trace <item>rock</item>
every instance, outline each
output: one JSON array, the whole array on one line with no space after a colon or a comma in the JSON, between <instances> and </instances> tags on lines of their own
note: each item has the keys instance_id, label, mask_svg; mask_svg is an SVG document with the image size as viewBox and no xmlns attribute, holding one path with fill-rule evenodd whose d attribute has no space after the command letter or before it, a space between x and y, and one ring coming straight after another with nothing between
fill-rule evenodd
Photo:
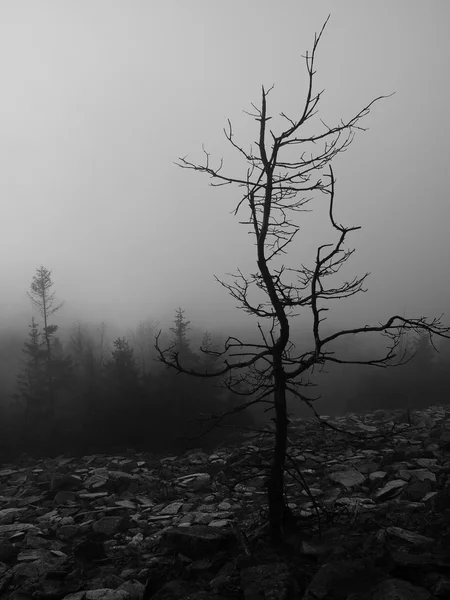
<instances>
[{"instance_id":1,"label":"rock","mask_svg":"<svg viewBox=\"0 0 450 600\"><path fill-rule=\"evenodd\" d=\"M195 520L195 515L191 513L188 513L182 517L178 523L179 528L180 527L184 526L182 527L190 526Z\"/></svg>"},{"instance_id":2,"label":"rock","mask_svg":"<svg viewBox=\"0 0 450 600\"><path fill-rule=\"evenodd\" d=\"M260 599L271 600L296 600L299 596L299 591L298 586L289 569L286 564L282 563L269 564L259 565L242 569L241 574L241 583L245 600L256 600Z\"/></svg>"},{"instance_id":3,"label":"rock","mask_svg":"<svg viewBox=\"0 0 450 600\"><path fill-rule=\"evenodd\" d=\"M432 538L428 537L401 528L399 527L391 526L386 528L386 532L391 535L398 537L406 541L415 545L430 544L434 543L436 541Z\"/></svg>"},{"instance_id":4,"label":"rock","mask_svg":"<svg viewBox=\"0 0 450 600\"><path fill-rule=\"evenodd\" d=\"M328 598L350 598L351 594L355 600L359 595L363 595L366 591L380 582L384 577L383 572L369 565L350 561L337 561L322 565L315 575L307 588L302 600L328 600Z\"/></svg>"},{"instance_id":5,"label":"rock","mask_svg":"<svg viewBox=\"0 0 450 600\"><path fill-rule=\"evenodd\" d=\"M0 525L9 524L13 523L20 514L22 512L26 509L23 508L6 508L2 510L0 510Z\"/></svg>"},{"instance_id":6,"label":"rock","mask_svg":"<svg viewBox=\"0 0 450 600\"><path fill-rule=\"evenodd\" d=\"M389 552L392 562L397 570L399 567L402 573L413 573L421 578L425 578L425 574L437 569L448 570L450 567L450 558L443 554L431 552L431 546L428 552L418 552L415 547L412 554L403 550L392 550Z\"/></svg>"},{"instance_id":7,"label":"rock","mask_svg":"<svg viewBox=\"0 0 450 600\"><path fill-rule=\"evenodd\" d=\"M230 522L230 520L228 519L216 519L218 520L213 520L209 522L209 527L213 527L220 528L226 527Z\"/></svg>"},{"instance_id":8,"label":"rock","mask_svg":"<svg viewBox=\"0 0 450 600\"><path fill-rule=\"evenodd\" d=\"M130 600L130 596L126 590L116 590L105 588L100 589L90 590L80 592L72 593L65 596L62 600Z\"/></svg>"},{"instance_id":9,"label":"rock","mask_svg":"<svg viewBox=\"0 0 450 600\"><path fill-rule=\"evenodd\" d=\"M99 539L92 539L83 540L73 547L73 554L79 563L84 566L90 564L94 561L102 560L106 558L105 548L103 542Z\"/></svg>"},{"instance_id":10,"label":"rock","mask_svg":"<svg viewBox=\"0 0 450 600\"><path fill-rule=\"evenodd\" d=\"M123 590L128 593L128 600L142 600L144 594L145 588L143 584L136 580L129 580L121 584L117 590L118 591Z\"/></svg>"},{"instance_id":11,"label":"rock","mask_svg":"<svg viewBox=\"0 0 450 600\"><path fill-rule=\"evenodd\" d=\"M437 575L436 581L433 584L431 588L433 594L438 598L442 598L442 599L450 597L450 579L441 575Z\"/></svg>"},{"instance_id":12,"label":"rock","mask_svg":"<svg viewBox=\"0 0 450 600\"><path fill-rule=\"evenodd\" d=\"M375 472L380 472L379 469L379 464L375 462L371 461L367 461L367 462L358 463L357 467L359 472L360 472L366 475L369 474L369 475Z\"/></svg>"},{"instance_id":13,"label":"rock","mask_svg":"<svg viewBox=\"0 0 450 600\"><path fill-rule=\"evenodd\" d=\"M191 464L198 465L205 464L207 463L209 459L208 455L200 451L201 452L194 452L190 454L188 459L190 463Z\"/></svg>"},{"instance_id":14,"label":"rock","mask_svg":"<svg viewBox=\"0 0 450 600\"><path fill-rule=\"evenodd\" d=\"M415 462L421 467L426 468L430 468L435 467L437 463L437 459L435 458L420 458Z\"/></svg>"},{"instance_id":15,"label":"rock","mask_svg":"<svg viewBox=\"0 0 450 600\"><path fill-rule=\"evenodd\" d=\"M359 471L355 470L349 471L343 471L332 473L328 476L331 480L342 485L348 489L362 484L365 482L365 477Z\"/></svg>"},{"instance_id":16,"label":"rock","mask_svg":"<svg viewBox=\"0 0 450 600\"><path fill-rule=\"evenodd\" d=\"M378 490L376 494L376 498L379 502L383 502L394 497L400 493L402 487L406 485L406 481L399 479L395 479L388 482L382 489Z\"/></svg>"},{"instance_id":17,"label":"rock","mask_svg":"<svg viewBox=\"0 0 450 600\"><path fill-rule=\"evenodd\" d=\"M385 420L388 415L388 411L380 409L379 409L372 412L372 418L377 421Z\"/></svg>"},{"instance_id":18,"label":"rock","mask_svg":"<svg viewBox=\"0 0 450 600\"><path fill-rule=\"evenodd\" d=\"M415 479L419 481L423 481L427 480L431 481L435 483L436 481L436 475L427 469L423 468L424 469L417 469L409 470L409 473L412 479Z\"/></svg>"},{"instance_id":19,"label":"rock","mask_svg":"<svg viewBox=\"0 0 450 600\"><path fill-rule=\"evenodd\" d=\"M431 500L436 496L438 492L434 491L435 492L430 492L425 495L422 499L422 502L425 503L429 502Z\"/></svg>"},{"instance_id":20,"label":"rock","mask_svg":"<svg viewBox=\"0 0 450 600\"><path fill-rule=\"evenodd\" d=\"M97 490L106 486L108 482L108 474L106 469L98 469L84 482L84 486L89 489Z\"/></svg>"},{"instance_id":21,"label":"rock","mask_svg":"<svg viewBox=\"0 0 450 600\"><path fill-rule=\"evenodd\" d=\"M372 590L369 592L370 600L432 600L432 598L428 591L422 587L415 586L408 582L400 579L387 579L379 584Z\"/></svg>"},{"instance_id":22,"label":"rock","mask_svg":"<svg viewBox=\"0 0 450 600\"><path fill-rule=\"evenodd\" d=\"M182 507L183 506L183 502L173 502L165 507L165 508L161 510L160 514L165 515L174 515L178 513Z\"/></svg>"},{"instance_id":23,"label":"rock","mask_svg":"<svg viewBox=\"0 0 450 600\"><path fill-rule=\"evenodd\" d=\"M106 535L111 536L118 532L121 526L123 519L122 517L105 517L93 524L93 530L97 533L101 533Z\"/></svg>"},{"instance_id":24,"label":"rock","mask_svg":"<svg viewBox=\"0 0 450 600\"><path fill-rule=\"evenodd\" d=\"M184 600L188 597L185 595L186 589L186 585L184 581L178 581L174 580L166 583L163 586L156 594L149 596L144 595L143 600L150 598L153 600Z\"/></svg>"},{"instance_id":25,"label":"rock","mask_svg":"<svg viewBox=\"0 0 450 600\"><path fill-rule=\"evenodd\" d=\"M447 546L450 542L450 455L442 449L450 438L450 407L442 406L414 412L415 425L398 425L405 411L384 411L382 419L373 414L338 416L327 420L342 430L356 431L358 437L350 437L322 425L315 419L292 419L289 428L289 450L301 473L298 478L288 474L285 481L286 498L300 531L285 535L283 549L294 554L293 564L277 551L269 553L261 521L267 514L267 501L264 486L271 453L271 439L255 433L231 447L222 447L209 456L196 449L181 455L158 458L134 451L132 456L99 455L21 460L21 467L4 465L0 477L0 595L2 599L11 581L31 597L32 593L44 599L61 598L80 589L109 594L121 589L135 595L129 600L140 600L146 571L152 563L166 563L166 572L159 580L153 572L156 588L146 587L144 597L206 600L244 596L242 572L260 565L281 565L293 570L302 590L314 584L319 591L316 576L326 580L325 560L339 600L372 600L371 592L383 579L402 578L443 598L447 591L445 577L450 571ZM317 538L317 512L325 506L334 525L322 519L322 538ZM251 593L251 576L258 586L264 574L249 570L246 581ZM328 599L335 596L334 588L329 588ZM124 587L130 581L136 582L134 588Z\"/></svg>"},{"instance_id":26,"label":"rock","mask_svg":"<svg viewBox=\"0 0 450 600\"><path fill-rule=\"evenodd\" d=\"M446 481L446 482L442 488L436 495L433 500L434 509L439 513L441 513L447 510L450 510L450 479Z\"/></svg>"},{"instance_id":27,"label":"rock","mask_svg":"<svg viewBox=\"0 0 450 600\"><path fill-rule=\"evenodd\" d=\"M429 492L430 494L431 488L431 483L424 481L416 481L416 482L409 484L405 489L406 496L413 501L419 502L426 497Z\"/></svg>"},{"instance_id":28,"label":"rock","mask_svg":"<svg viewBox=\"0 0 450 600\"><path fill-rule=\"evenodd\" d=\"M10 541L5 539L6 540L0 540L0 562L10 563L14 561L18 555L19 551Z\"/></svg>"},{"instance_id":29,"label":"rock","mask_svg":"<svg viewBox=\"0 0 450 600\"><path fill-rule=\"evenodd\" d=\"M369 498L351 497L353 498L341 497L336 500L336 505L340 506L344 505L350 508L355 509L370 509L376 506L375 505L374 501Z\"/></svg>"},{"instance_id":30,"label":"rock","mask_svg":"<svg viewBox=\"0 0 450 600\"><path fill-rule=\"evenodd\" d=\"M58 505L72 505L77 502L76 501L77 498L75 493L72 491L64 490L60 490L62 491L58 491L54 498L54 503Z\"/></svg>"},{"instance_id":31,"label":"rock","mask_svg":"<svg viewBox=\"0 0 450 600\"><path fill-rule=\"evenodd\" d=\"M205 557L222 550L229 549L235 541L233 534L219 529L198 525L194 525L188 528L171 528L165 531L161 540L163 545L192 559L196 559Z\"/></svg>"},{"instance_id":32,"label":"rock","mask_svg":"<svg viewBox=\"0 0 450 600\"><path fill-rule=\"evenodd\" d=\"M177 478L177 482L180 486L187 487L199 491L209 487L211 483L211 476L207 473L196 473L194 474L188 475Z\"/></svg>"}]
</instances>

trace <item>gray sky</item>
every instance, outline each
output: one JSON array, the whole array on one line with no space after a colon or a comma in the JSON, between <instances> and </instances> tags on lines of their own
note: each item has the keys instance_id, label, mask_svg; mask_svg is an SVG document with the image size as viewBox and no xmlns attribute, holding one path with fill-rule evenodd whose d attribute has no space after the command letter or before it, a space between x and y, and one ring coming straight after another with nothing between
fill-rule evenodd
<instances>
[{"instance_id":1,"label":"gray sky","mask_svg":"<svg viewBox=\"0 0 450 600\"><path fill-rule=\"evenodd\" d=\"M405 310L411 316L445 314L450 322L450 206L448 194L449 86L449 0L343 0L308 2L301 0L189 0L120 0L0 1L0 153L2 317L8 324L20 313L31 316L31 307L25 293L39 264L51 268L58 298L67 302L60 321L81 317L121 321L128 326L147 317L170 321L177 305L183 306L192 322L214 328L217 324L239 322L244 318L212 275L255 268L252 240L230 212L240 197L238 188L210 188L207 177L174 166L178 155L201 161L201 143L217 159L224 157L227 174L243 168L221 133L228 117L233 121L237 137L246 147L256 139L256 122L241 111L260 101L261 84L276 86L269 98L271 115L284 111L295 117L302 107L306 82L303 55L330 12L331 18L317 55L317 90L325 88L320 116L328 123L350 117L376 96L396 92L395 96L376 105L364 124L369 127L335 163L337 218L345 224L364 226L348 240L357 250L348 273L371 272L368 294L335 306L335 320L376 321ZM294 267L318 245L333 240L319 213L299 215L306 222L300 235L304 250L285 262Z\"/></svg>"}]
</instances>

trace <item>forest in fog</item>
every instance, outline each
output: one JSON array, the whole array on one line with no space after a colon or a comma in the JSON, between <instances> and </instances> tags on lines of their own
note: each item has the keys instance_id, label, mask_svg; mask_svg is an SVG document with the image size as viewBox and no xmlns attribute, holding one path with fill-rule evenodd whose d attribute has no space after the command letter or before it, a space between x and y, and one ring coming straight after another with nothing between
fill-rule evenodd
<instances>
[{"instance_id":1,"label":"forest in fog","mask_svg":"<svg viewBox=\"0 0 450 600\"><path fill-rule=\"evenodd\" d=\"M214 447L253 428L273 427L273 402L256 404L241 412L238 407L250 400L243 370L240 395L232 392L221 378L191 377L166 366L154 345L158 334L161 349L171 348L185 367L205 374L219 368L228 354L219 355L230 335L250 343L257 354L264 335L268 340L262 362L275 364L274 347L283 361L292 342L294 354L311 353L306 361L297 360L297 375L309 404L294 395L280 378L290 414L310 418L387 408L414 408L447 403L450 386L450 342L443 337L428 338L425 320L444 319L434 330L449 334L448 224L450 220L447 177L448 87L448 2L422 3L338 3L258 2L209 4L201 3L99 2L95 3L31 3L25 12L19 3L10 3L0 24L2 45L1 152L2 242L2 313L0 321L0 459L19 455L104 452L132 447L157 452L176 452L187 447ZM328 351L360 363L385 356L392 340L373 330L396 314L403 334L393 364L405 354L408 363L390 368L328 361ZM270 323L275 311L279 324L289 322L283 345L270 342ZM257 241L265 250L271 273L253 275L262 261L255 251ZM331 343L314 347L313 319L322 337L331 336ZM269 285L278 295L277 309L263 296ZM305 52L316 52L318 31L324 32L313 67ZM271 43L258 44L253 32L270 32ZM311 292L308 302L301 298L297 274ZM331 264L318 260L319 249L329 248ZM321 278L330 275L331 287L320 295ZM229 415L211 430L210 416ZM369 324L374 328L362 336L352 332ZM263 190L271 190L268 217ZM233 272L244 274L233 289ZM45 288L34 285L39 271ZM341 328L350 335L332 337ZM253 181L248 172L265 176ZM253 314L245 308L255 300Z\"/></svg>"},{"instance_id":2,"label":"forest in fog","mask_svg":"<svg viewBox=\"0 0 450 600\"><path fill-rule=\"evenodd\" d=\"M44 287L39 289L34 276L29 295L31 301L27 335L22 335L23 328L4 329L0 341L0 454L4 457L24 453L100 452L133 447L155 452L176 452L191 447L212 447L247 431L267 426L272 416L267 404L256 405L244 411L235 411L248 398L231 393L220 379L204 379L177 373L160 363L154 337L160 332L159 344L161 348L172 347L185 367L206 372L214 370L224 359L213 354L221 350L227 337L237 335L230 324L230 330L202 331L183 309L174 305L172 326L162 330L157 320L144 320L118 334L105 321L94 325L78 321L68 328L58 328L58 316L64 312L64 303L56 303L50 271L42 266L35 272L43 276ZM426 334L404 337L399 353L411 358L406 364L385 369L372 366L331 364L322 370L316 368L305 381L305 393L317 413L333 415L387 408L413 409L447 402L450 386L450 343L440 339L432 344ZM332 349L344 359L373 360L386 346L383 337L354 336ZM289 414L308 418L315 417L311 408L292 396L289 400ZM298 350L306 348L309 331L298 331L292 338ZM240 337L251 341L257 333L249 324L248 331L239 330ZM208 416L232 413L215 428ZM47 304L44 311L40 294L43 290Z\"/></svg>"}]
</instances>

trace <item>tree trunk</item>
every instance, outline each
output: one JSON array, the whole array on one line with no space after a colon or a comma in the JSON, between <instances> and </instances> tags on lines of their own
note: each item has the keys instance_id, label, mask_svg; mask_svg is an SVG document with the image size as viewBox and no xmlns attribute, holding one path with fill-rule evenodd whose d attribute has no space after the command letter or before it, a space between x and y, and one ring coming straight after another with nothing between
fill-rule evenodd
<instances>
[{"instance_id":1,"label":"tree trunk","mask_svg":"<svg viewBox=\"0 0 450 600\"><path fill-rule=\"evenodd\" d=\"M283 532L283 524L288 510L285 504L284 493L284 474L287 443L287 430L288 424L286 400L286 385L282 365L281 358L277 359L274 356L274 392L275 422L276 428L274 450L268 485L268 494L269 522L272 538L275 540L280 538Z\"/></svg>"}]
</instances>

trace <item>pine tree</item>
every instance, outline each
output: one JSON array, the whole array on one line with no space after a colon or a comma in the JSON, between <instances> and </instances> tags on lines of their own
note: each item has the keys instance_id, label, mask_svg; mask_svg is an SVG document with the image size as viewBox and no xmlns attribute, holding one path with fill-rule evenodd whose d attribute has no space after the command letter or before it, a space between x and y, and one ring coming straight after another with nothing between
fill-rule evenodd
<instances>
[{"instance_id":1,"label":"pine tree","mask_svg":"<svg viewBox=\"0 0 450 600\"><path fill-rule=\"evenodd\" d=\"M127 442L131 443L139 434L138 430L142 423L141 403L142 397L142 389L140 383L139 372L133 350L126 338L119 337L113 343L114 348L106 365L105 376L105 400L104 409L106 413L103 419L106 428L105 435L108 441L112 442L123 438L123 431L128 430Z\"/></svg>"},{"instance_id":2,"label":"pine tree","mask_svg":"<svg viewBox=\"0 0 450 600\"><path fill-rule=\"evenodd\" d=\"M187 321L184 315L185 311L179 307L176 313L174 321L174 327L170 328L170 331L174 334L174 338L173 342L175 347L173 351L180 353L186 353L190 352L190 342L187 336L187 332L189 331L189 327L190 321Z\"/></svg>"},{"instance_id":3,"label":"pine tree","mask_svg":"<svg viewBox=\"0 0 450 600\"><path fill-rule=\"evenodd\" d=\"M48 359L51 359L53 337L59 327L52 325L48 323L49 318L60 309L63 303L55 304L55 293L50 291L53 285L51 277L51 271L42 266L37 269L32 281L28 295L32 301L32 305L39 311L44 320L44 326L43 331Z\"/></svg>"},{"instance_id":4,"label":"pine tree","mask_svg":"<svg viewBox=\"0 0 450 600\"><path fill-rule=\"evenodd\" d=\"M22 367L17 378L17 384L19 393L15 395L15 399L21 399L25 401L25 413L27 423L35 414L44 414L48 408L49 389L48 384L47 361L47 353L44 347L44 343L41 339L42 335L39 331L39 327L33 316L32 321L29 327L28 341L25 342L22 350L26 357L23 362Z\"/></svg>"},{"instance_id":5,"label":"pine tree","mask_svg":"<svg viewBox=\"0 0 450 600\"><path fill-rule=\"evenodd\" d=\"M112 374L119 380L126 385L128 383L137 382L139 374L133 349L125 338L118 337L113 343L114 349L111 354L111 359L109 364L109 368Z\"/></svg>"},{"instance_id":6,"label":"pine tree","mask_svg":"<svg viewBox=\"0 0 450 600\"><path fill-rule=\"evenodd\" d=\"M114 399L114 403L119 404L133 402L139 399L141 389L139 371L133 349L125 338L118 337L113 343L114 348L110 359L106 366L106 374L108 378L108 384L113 386L110 390L110 397Z\"/></svg>"},{"instance_id":7,"label":"pine tree","mask_svg":"<svg viewBox=\"0 0 450 600\"><path fill-rule=\"evenodd\" d=\"M44 326L42 332L43 341L42 348L44 351L47 364L46 369L48 396L48 411L51 422L54 424L55 414L55 371L58 371L63 364L61 361L54 361L52 357L55 336L58 326L49 323L49 318L61 308L62 303L55 304L55 294L50 290L53 286L53 282L51 278L51 271L41 265L36 271L36 273L32 280L28 294L31 300L33 306L40 314L43 318L44 322ZM64 367L69 366L64 363Z\"/></svg>"}]
</instances>

